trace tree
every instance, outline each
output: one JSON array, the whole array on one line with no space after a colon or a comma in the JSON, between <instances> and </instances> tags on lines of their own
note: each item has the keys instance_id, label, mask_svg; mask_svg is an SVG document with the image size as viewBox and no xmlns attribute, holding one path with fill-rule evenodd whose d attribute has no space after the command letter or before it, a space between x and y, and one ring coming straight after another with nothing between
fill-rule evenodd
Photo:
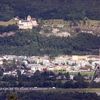
<instances>
[{"instance_id":1,"label":"tree","mask_svg":"<svg viewBox=\"0 0 100 100\"><path fill-rule=\"evenodd\" d=\"M68 71L65 75L67 80L70 80L70 75Z\"/></svg>"},{"instance_id":2,"label":"tree","mask_svg":"<svg viewBox=\"0 0 100 100\"><path fill-rule=\"evenodd\" d=\"M7 100L18 100L17 95L16 93L11 93L10 95L9 93Z\"/></svg>"},{"instance_id":3,"label":"tree","mask_svg":"<svg viewBox=\"0 0 100 100\"><path fill-rule=\"evenodd\" d=\"M74 80L78 82L83 82L84 81L84 77L80 74L80 71L78 74L74 76Z\"/></svg>"}]
</instances>

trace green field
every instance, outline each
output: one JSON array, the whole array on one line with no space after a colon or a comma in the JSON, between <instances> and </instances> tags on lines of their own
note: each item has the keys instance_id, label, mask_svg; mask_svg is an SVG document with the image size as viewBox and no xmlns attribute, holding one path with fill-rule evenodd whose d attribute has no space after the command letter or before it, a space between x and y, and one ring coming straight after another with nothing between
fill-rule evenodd
<instances>
[{"instance_id":1,"label":"green field","mask_svg":"<svg viewBox=\"0 0 100 100\"><path fill-rule=\"evenodd\" d=\"M94 71L86 71L82 72L69 72L69 74L73 75L77 75L79 73L84 76L86 75L87 76L92 76L94 73ZM56 73L68 73L64 70L55 70Z\"/></svg>"},{"instance_id":2,"label":"green field","mask_svg":"<svg viewBox=\"0 0 100 100\"><path fill-rule=\"evenodd\" d=\"M81 75L85 75L90 76L94 74L94 72L93 71L89 72L87 72L83 71L85 72L81 72L80 71ZM78 72L70 72L70 74L74 75L78 74Z\"/></svg>"},{"instance_id":3,"label":"green field","mask_svg":"<svg viewBox=\"0 0 100 100\"><path fill-rule=\"evenodd\" d=\"M75 92L84 93L100 93L100 88L86 88L82 89L84 88L80 88L72 89L73 88L65 89L60 88L54 89L51 88L46 90L41 90L39 91L48 92L52 92L50 93L55 92L59 93L57 92L64 93L71 93L69 92L75 93L73 92L77 93Z\"/></svg>"},{"instance_id":4,"label":"green field","mask_svg":"<svg viewBox=\"0 0 100 100\"><path fill-rule=\"evenodd\" d=\"M13 20L5 21L0 21L0 26L4 26L13 25L17 24L17 21L16 21L12 19Z\"/></svg>"}]
</instances>

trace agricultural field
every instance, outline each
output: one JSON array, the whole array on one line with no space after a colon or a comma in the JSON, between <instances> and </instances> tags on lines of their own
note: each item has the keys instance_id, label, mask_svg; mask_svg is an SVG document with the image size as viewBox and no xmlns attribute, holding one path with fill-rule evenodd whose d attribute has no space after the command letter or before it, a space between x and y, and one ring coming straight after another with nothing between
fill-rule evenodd
<instances>
[{"instance_id":1,"label":"agricultural field","mask_svg":"<svg viewBox=\"0 0 100 100\"><path fill-rule=\"evenodd\" d=\"M12 19L8 21L0 21L0 26L4 26L15 25L17 24L17 21L16 21Z\"/></svg>"}]
</instances>

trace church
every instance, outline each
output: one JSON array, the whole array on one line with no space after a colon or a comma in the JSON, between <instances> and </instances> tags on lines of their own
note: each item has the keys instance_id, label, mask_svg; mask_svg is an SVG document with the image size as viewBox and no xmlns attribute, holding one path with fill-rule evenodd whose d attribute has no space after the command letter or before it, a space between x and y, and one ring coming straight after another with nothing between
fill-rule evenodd
<instances>
[{"instance_id":1,"label":"church","mask_svg":"<svg viewBox=\"0 0 100 100\"><path fill-rule=\"evenodd\" d=\"M25 20L20 20L18 21L18 25L19 29L32 29L33 27L37 27L38 25L38 24L35 18L30 17L32 16L27 16L27 19Z\"/></svg>"}]
</instances>

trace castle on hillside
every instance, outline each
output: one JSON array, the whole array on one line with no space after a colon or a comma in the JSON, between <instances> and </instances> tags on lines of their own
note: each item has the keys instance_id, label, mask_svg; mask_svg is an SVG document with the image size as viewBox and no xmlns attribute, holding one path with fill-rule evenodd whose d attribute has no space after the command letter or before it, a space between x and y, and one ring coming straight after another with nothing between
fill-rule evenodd
<instances>
[{"instance_id":1,"label":"castle on hillside","mask_svg":"<svg viewBox=\"0 0 100 100\"><path fill-rule=\"evenodd\" d=\"M26 20L21 19L23 20L18 20L18 25L19 29L32 29L33 27L37 27L38 25L38 24L35 18L33 18L29 15L28 15Z\"/></svg>"}]
</instances>

